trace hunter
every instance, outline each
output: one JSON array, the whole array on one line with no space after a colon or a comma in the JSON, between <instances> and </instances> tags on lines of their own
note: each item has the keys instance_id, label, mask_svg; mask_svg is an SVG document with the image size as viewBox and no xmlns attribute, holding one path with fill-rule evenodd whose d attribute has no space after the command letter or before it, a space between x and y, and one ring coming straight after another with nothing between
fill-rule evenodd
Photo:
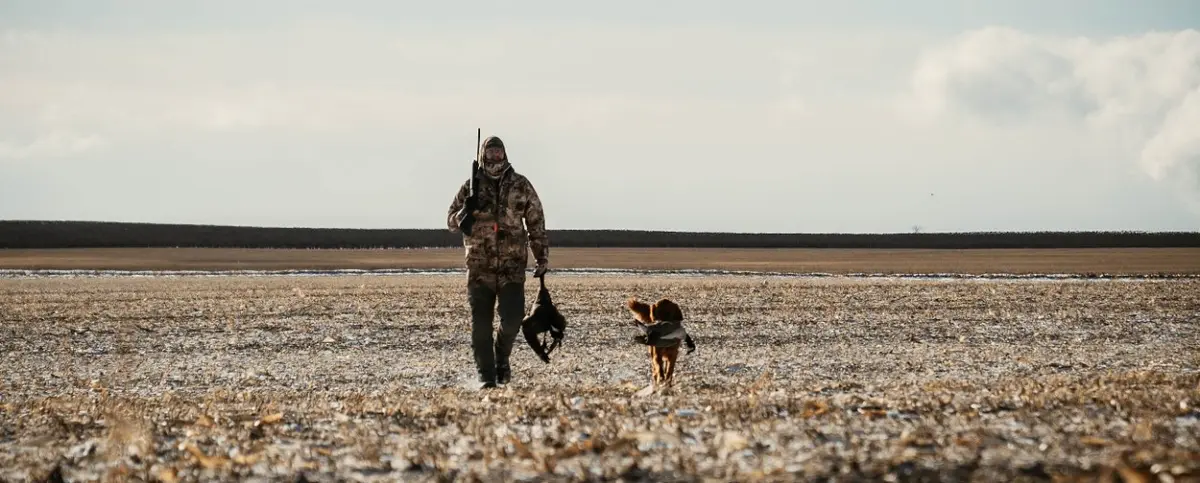
<instances>
[{"instance_id":1,"label":"hunter","mask_svg":"<svg viewBox=\"0 0 1200 483\"><path fill-rule=\"evenodd\" d=\"M460 232L461 211L473 212L475 220L468 233L463 234L467 275L467 292L471 315L472 348L481 388L493 388L511 381L510 356L524 315L526 270L530 250L536 263L534 277L541 277L547 269L549 248L542 203L531 182L512 168L504 144L498 136L488 136L480 145L478 174L475 180L476 194L473 204L470 200L471 179L462 184L449 207L447 221L451 232ZM493 338L493 320L498 310L500 325Z\"/></svg>"}]
</instances>

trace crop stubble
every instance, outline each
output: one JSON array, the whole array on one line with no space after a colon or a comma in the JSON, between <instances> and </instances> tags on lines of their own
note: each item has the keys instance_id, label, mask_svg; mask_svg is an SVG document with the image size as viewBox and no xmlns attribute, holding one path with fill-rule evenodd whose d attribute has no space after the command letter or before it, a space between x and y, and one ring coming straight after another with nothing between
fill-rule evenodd
<instances>
[{"instance_id":1,"label":"crop stubble","mask_svg":"<svg viewBox=\"0 0 1200 483\"><path fill-rule=\"evenodd\" d=\"M701 476L738 480L834 477L1008 481L1118 471L1183 478L1200 470L1199 282L1194 280L1013 281L734 277L613 277L558 275L547 280L571 324L563 347L546 366L518 339L513 385L498 391L478 392L465 387L473 378L461 275L427 276L68 278L0 280L0 469L0 480L61 474L87 478L134 476L179 480L245 478L330 480L481 478L486 479L691 479ZM622 302L631 295L653 300L665 296L682 302L700 348L681 358L678 389L665 395L634 396L649 381L646 352L633 344Z\"/></svg>"}]
</instances>

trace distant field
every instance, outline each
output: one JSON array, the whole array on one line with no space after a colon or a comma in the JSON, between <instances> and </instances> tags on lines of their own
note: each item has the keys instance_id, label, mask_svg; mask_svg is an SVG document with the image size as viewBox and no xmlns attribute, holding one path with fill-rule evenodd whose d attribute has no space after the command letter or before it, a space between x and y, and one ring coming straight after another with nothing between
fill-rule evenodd
<instances>
[{"instance_id":1,"label":"distant field","mask_svg":"<svg viewBox=\"0 0 1200 483\"><path fill-rule=\"evenodd\" d=\"M789 272L852 273L1096 273L1138 275L1155 274L1200 274L1200 248L1000 249L951 250L947 249L785 249L655 248L552 248L551 268L598 268L659 270L702 269ZM424 269L457 268L463 266L462 248L414 249L347 249L343 250L188 248L87 248L83 249L0 249L0 269L197 270L376 269Z\"/></svg>"}]
</instances>

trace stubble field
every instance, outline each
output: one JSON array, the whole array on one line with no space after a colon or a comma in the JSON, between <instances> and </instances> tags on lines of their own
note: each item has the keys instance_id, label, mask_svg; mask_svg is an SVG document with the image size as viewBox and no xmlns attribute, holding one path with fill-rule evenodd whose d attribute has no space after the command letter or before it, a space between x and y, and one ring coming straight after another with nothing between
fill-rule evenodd
<instances>
[{"instance_id":1,"label":"stubble field","mask_svg":"<svg viewBox=\"0 0 1200 483\"><path fill-rule=\"evenodd\" d=\"M352 276L14 277L0 281L0 482L61 477L67 480L428 481L703 480L1049 481L1053 480L1200 481L1200 279L1015 280L757 276L599 275L551 273L548 283L570 323L564 345L545 365L518 338L512 384L497 390L475 391L463 281L459 274ZM635 394L649 382L647 352L633 343L622 302L629 297L670 298L682 304L699 349L681 357L676 389L647 396Z\"/></svg>"}]
</instances>

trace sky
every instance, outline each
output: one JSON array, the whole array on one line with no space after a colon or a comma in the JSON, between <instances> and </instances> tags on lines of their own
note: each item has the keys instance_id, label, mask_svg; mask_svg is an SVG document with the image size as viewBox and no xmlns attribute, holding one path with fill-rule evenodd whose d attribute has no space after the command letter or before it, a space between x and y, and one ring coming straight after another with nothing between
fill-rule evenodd
<instances>
[{"instance_id":1,"label":"sky","mask_svg":"<svg viewBox=\"0 0 1200 483\"><path fill-rule=\"evenodd\" d=\"M0 220L85 220L234 225L366 228L446 228L446 212L475 155L476 129L505 140L514 169L529 178L543 201L547 228L751 232L855 233L1078 230L1200 231L1200 2L1185 0L846 1L611 1L605 5L537 0L510 2L287 1L5 0L0 3Z\"/></svg>"}]
</instances>

